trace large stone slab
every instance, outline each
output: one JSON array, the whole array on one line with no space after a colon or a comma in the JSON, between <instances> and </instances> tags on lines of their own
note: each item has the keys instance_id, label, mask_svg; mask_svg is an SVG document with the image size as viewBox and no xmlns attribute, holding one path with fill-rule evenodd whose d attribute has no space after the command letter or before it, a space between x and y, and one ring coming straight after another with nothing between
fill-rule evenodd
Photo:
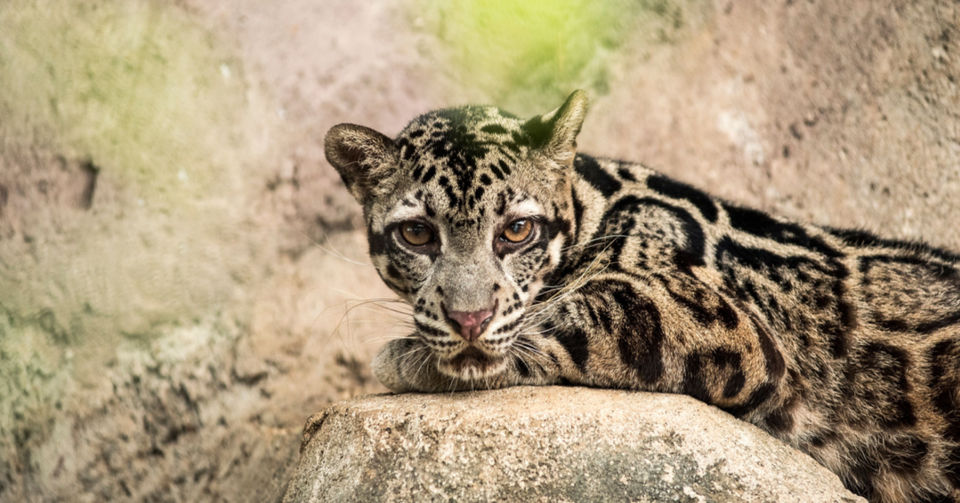
<instances>
[{"instance_id":1,"label":"large stone slab","mask_svg":"<svg viewBox=\"0 0 960 503\"><path fill-rule=\"evenodd\" d=\"M846 490L837 477L806 455L783 444L762 431L719 410L685 396L567 387L519 387L502 390L446 394L379 395L337 403L310 418L305 427L300 462L287 486L284 502L375 501L768 501L841 502L864 501Z\"/></svg>"}]
</instances>

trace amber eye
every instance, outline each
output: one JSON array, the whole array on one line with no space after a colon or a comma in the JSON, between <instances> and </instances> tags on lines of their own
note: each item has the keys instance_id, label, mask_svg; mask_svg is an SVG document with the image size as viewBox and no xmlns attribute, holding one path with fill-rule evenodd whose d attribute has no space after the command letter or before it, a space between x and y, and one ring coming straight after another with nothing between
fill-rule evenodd
<instances>
[{"instance_id":1,"label":"amber eye","mask_svg":"<svg viewBox=\"0 0 960 503\"><path fill-rule=\"evenodd\" d=\"M400 234L407 243L414 246L422 246L428 244L433 241L434 235L433 230L426 224L416 221L405 221L400 224Z\"/></svg>"},{"instance_id":2,"label":"amber eye","mask_svg":"<svg viewBox=\"0 0 960 503\"><path fill-rule=\"evenodd\" d=\"M514 243L518 243L523 241L529 237L533 229L533 222L529 219L517 219L509 224L504 230L501 237L507 241Z\"/></svg>"}]
</instances>

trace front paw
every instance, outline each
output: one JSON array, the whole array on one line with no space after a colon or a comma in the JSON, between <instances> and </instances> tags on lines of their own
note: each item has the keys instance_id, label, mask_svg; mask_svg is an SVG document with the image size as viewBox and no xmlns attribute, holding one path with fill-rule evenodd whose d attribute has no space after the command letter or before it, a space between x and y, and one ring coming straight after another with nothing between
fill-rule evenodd
<instances>
[{"instance_id":1,"label":"front paw","mask_svg":"<svg viewBox=\"0 0 960 503\"><path fill-rule=\"evenodd\" d=\"M416 347L417 341L404 338L389 341L378 353L372 363L372 371L377 380L391 391L399 393L414 390L403 378L402 368L404 355L413 352L420 353ZM418 344L425 350L430 350L422 344Z\"/></svg>"},{"instance_id":2,"label":"front paw","mask_svg":"<svg viewBox=\"0 0 960 503\"><path fill-rule=\"evenodd\" d=\"M371 363L374 376L385 386L392 391L397 393L414 391L425 392L451 391L460 388L449 378L438 373L436 358L428 346L418 339L408 337L393 340L387 343L380 351Z\"/></svg>"}]
</instances>

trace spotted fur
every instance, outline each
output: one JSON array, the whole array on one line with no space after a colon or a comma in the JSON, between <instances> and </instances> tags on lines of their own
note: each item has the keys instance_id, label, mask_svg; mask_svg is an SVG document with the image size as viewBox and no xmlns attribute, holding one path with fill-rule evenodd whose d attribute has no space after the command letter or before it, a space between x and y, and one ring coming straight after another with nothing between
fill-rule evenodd
<instances>
[{"instance_id":1,"label":"spotted fur","mask_svg":"<svg viewBox=\"0 0 960 503\"><path fill-rule=\"evenodd\" d=\"M643 166L576 153L575 139L587 108L584 94L576 91L557 111L525 121L492 107L471 106L435 111L418 117L393 140L364 127L344 124L332 129L326 139L327 156L364 209L372 260L384 281L414 308L415 334L389 343L373 362L376 376L391 389L429 391L560 383L689 394L756 425L811 456L838 474L851 490L877 502L960 500L960 255L924 245L878 238L868 233L794 223L718 199ZM445 313L491 308L494 314L478 339L469 342ZM436 236L431 246L416 248L405 242L397 229L411 220L427 226ZM504 245L503 230L517 219L533 221L533 235L524 243Z\"/></svg>"}]
</instances>

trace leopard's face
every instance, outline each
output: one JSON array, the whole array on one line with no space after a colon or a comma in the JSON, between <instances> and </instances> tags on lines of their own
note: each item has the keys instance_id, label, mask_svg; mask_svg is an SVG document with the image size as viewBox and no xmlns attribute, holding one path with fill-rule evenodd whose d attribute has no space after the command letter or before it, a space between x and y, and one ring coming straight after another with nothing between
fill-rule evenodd
<instances>
[{"instance_id":1,"label":"leopard's face","mask_svg":"<svg viewBox=\"0 0 960 503\"><path fill-rule=\"evenodd\" d=\"M551 141L552 125L538 118L524 122L493 107L471 106L428 113L414 120L395 140L378 137L388 154L355 173L340 166L368 162L372 154L366 152L352 160L347 157L363 148L341 149L342 158L331 155L331 131L327 141L328 156L364 206L372 261L385 282L412 306L417 335L429 347L441 372L464 381L492 377L505 369L511 357L525 350L517 339L536 324L533 301L544 286L544 279L559 264L563 246L570 239L573 214L569 167L573 157L572 145L561 153ZM371 145L368 137L362 145Z\"/></svg>"},{"instance_id":2,"label":"leopard's face","mask_svg":"<svg viewBox=\"0 0 960 503\"><path fill-rule=\"evenodd\" d=\"M569 190L564 172L548 165L534 153L520 121L491 107L470 107L431 113L417 119L397 138L400 162L393 181L396 193L373 204L367 216L371 256L383 280L413 306L417 333L436 355L440 372L463 379L478 379L500 372L524 327L529 306L542 287L545 276L558 264L569 220L563 211L568 207Z\"/></svg>"}]
</instances>

